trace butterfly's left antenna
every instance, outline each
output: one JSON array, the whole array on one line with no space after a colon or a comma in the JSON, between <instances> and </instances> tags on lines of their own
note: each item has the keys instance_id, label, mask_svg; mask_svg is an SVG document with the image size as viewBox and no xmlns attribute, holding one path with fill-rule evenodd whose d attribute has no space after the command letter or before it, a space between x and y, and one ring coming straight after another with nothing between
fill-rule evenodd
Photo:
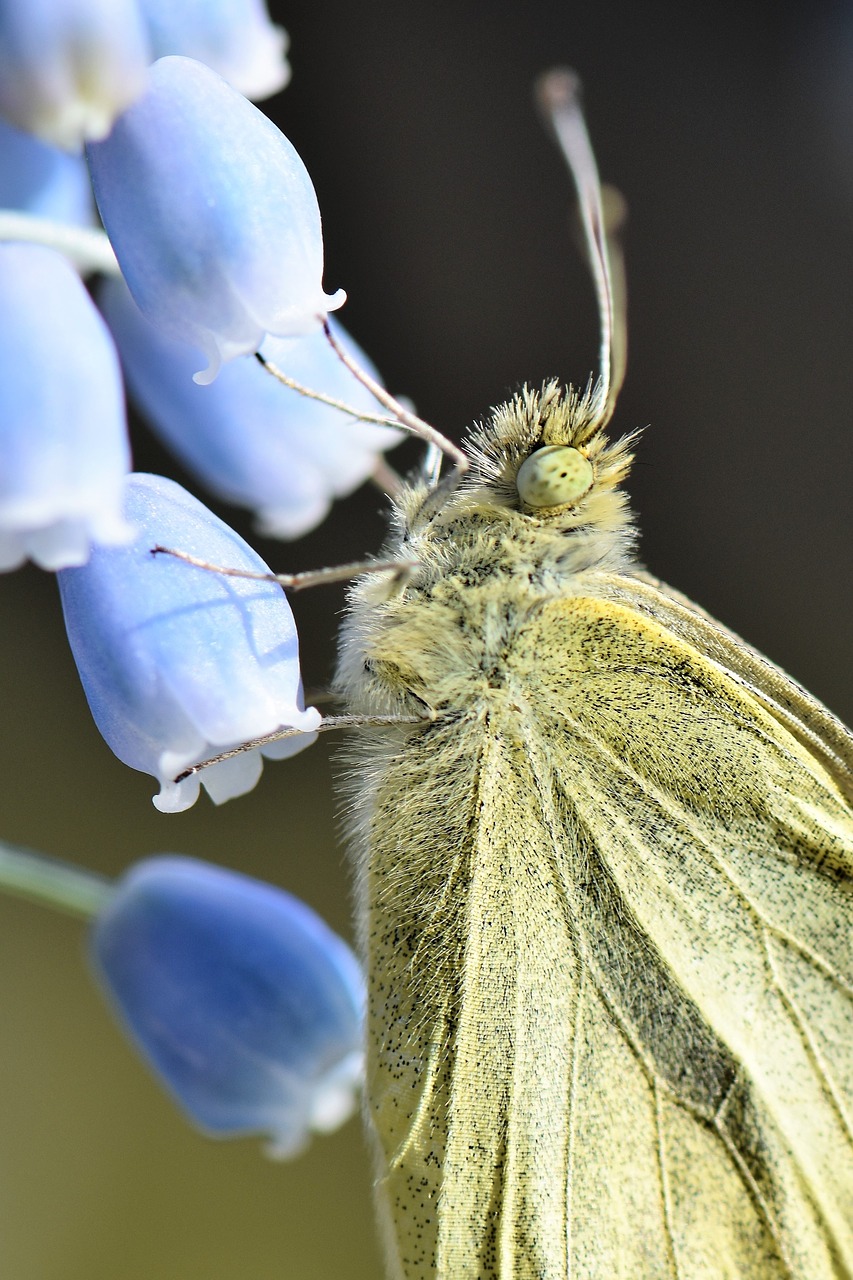
<instances>
[{"instance_id":1,"label":"butterfly's left antenna","mask_svg":"<svg viewBox=\"0 0 853 1280\"><path fill-rule=\"evenodd\" d=\"M611 418L625 373L627 344L624 274L621 251L616 237L624 215L624 202L618 193L608 188L603 192L581 105L581 82L576 73L567 69L555 69L543 75L535 84L538 105L566 160L577 191L586 252L595 287L600 321L600 377L594 391L591 418L585 438L589 438L603 428Z\"/></svg>"}]
</instances>

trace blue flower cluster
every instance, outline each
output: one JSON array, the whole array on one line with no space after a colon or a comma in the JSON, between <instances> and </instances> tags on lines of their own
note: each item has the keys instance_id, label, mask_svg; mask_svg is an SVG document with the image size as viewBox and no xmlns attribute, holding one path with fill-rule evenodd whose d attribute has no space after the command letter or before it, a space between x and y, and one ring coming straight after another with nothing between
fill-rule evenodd
<instances>
[{"instance_id":1,"label":"blue flower cluster","mask_svg":"<svg viewBox=\"0 0 853 1280\"><path fill-rule=\"evenodd\" d=\"M0 429L0 568L13 568L28 558L62 574L63 595L74 651L97 722L117 755L161 782L160 807L186 807L199 786L168 787L181 769L280 728L312 730L320 717L302 708L293 617L279 587L267 587L264 640L246 629L241 609L210 611L213 577L181 565L147 564L146 549L158 544L178 548L210 563L263 570L267 568L199 506L191 536L173 489L131 476L119 358L134 399L160 436L216 495L254 510L263 532L294 538L323 518L334 499L360 485L376 469L378 454L398 440L368 389L350 374L326 339L321 325L345 296L324 294L320 214L311 180L295 149L269 120L211 67L178 51L245 45L266 68L257 78L268 86L285 82L284 42L254 0L184 6L183 19L155 0L123 8L97 0L41 0L32 6L1 0L0 47L18 76L14 110L0 130L0 188L9 206L0 215L0 375L7 402ZM258 752L201 778L217 801L249 790L258 778ZM85 143L85 162L18 131L15 124L58 138L43 125L45 96ZM97 87L113 81L130 47L166 55L118 78L133 92L129 105ZM257 351L316 399L278 382L251 356ZM101 268L112 260L113 271L93 282L97 306L74 268ZM337 339L374 380L377 372L338 326ZM108 122L95 129L90 108L96 95ZM94 217L93 190L106 233L85 227ZM197 650L209 654L204 665L186 657ZM28 55L40 66L41 80L28 70ZM269 695L273 653L277 693ZM311 739L290 739L287 754Z\"/></svg>"},{"instance_id":2,"label":"blue flower cluster","mask_svg":"<svg viewBox=\"0 0 853 1280\"><path fill-rule=\"evenodd\" d=\"M248 99L274 93L288 81L285 33L271 25L260 0L0 0L0 379L6 403L0 422L0 570L31 560L57 574L68 634L94 719L118 758L159 780L158 809L176 811L195 803L201 782L217 803L252 789L261 771L261 755L282 757L311 743L322 717L303 704L296 631L286 598L263 562L238 535L172 480L130 472L123 381L155 431L214 494L252 509L264 531L293 538L319 522L334 499L366 480L398 436L368 387L379 376L341 327L332 328L337 343L367 374L362 383L341 360L323 331L345 295L324 293L321 219L311 179L293 146ZM350 1113L361 1070L362 977L353 953L304 906L275 888L189 860L166 857L139 864L119 884L97 916L93 936L96 969L122 1021L172 1093L207 1133L266 1132L282 1155L298 1150L310 1130L332 1127ZM289 736L239 753L182 781L174 779L198 762L285 729ZM163 546L255 577L228 577L154 550ZM282 370L284 386L263 363Z\"/></svg>"},{"instance_id":3,"label":"blue flower cluster","mask_svg":"<svg viewBox=\"0 0 853 1280\"><path fill-rule=\"evenodd\" d=\"M286 32L272 25L261 0L127 0L5 0L0 7L0 114L15 126L62 148L107 135L116 116L144 93L148 64L168 54L181 54L205 63L245 95L258 101L280 91L289 81Z\"/></svg>"}]
</instances>

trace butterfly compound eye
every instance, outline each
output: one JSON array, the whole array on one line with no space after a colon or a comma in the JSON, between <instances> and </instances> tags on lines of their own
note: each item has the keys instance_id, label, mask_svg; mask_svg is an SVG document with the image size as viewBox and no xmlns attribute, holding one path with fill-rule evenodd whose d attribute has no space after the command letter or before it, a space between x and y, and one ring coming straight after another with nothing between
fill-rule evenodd
<instances>
[{"instance_id":1,"label":"butterfly compound eye","mask_svg":"<svg viewBox=\"0 0 853 1280\"><path fill-rule=\"evenodd\" d=\"M529 456L520 467L516 479L516 486L520 497L527 506L538 508L554 507L571 504L581 498L592 486L594 475L590 462L574 447L562 445L551 445L538 450Z\"/></svg>"}]
</instances>

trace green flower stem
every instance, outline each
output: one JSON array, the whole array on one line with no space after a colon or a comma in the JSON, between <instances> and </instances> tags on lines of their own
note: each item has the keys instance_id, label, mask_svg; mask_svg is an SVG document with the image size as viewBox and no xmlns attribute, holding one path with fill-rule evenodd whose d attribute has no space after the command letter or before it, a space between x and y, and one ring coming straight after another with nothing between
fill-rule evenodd
<instances>
[{"instance_id":1,"label":"green flower stem","mask_svg":"<svg viewBox=\"0 0 853 1280\"><path fill-rule=\"evenodd\" d=\"M111 880L75 865L50 858L42 854L0 842L0 890L88 919L96 915L106 903L113 891Z\"/></svg>"}]
</instances>

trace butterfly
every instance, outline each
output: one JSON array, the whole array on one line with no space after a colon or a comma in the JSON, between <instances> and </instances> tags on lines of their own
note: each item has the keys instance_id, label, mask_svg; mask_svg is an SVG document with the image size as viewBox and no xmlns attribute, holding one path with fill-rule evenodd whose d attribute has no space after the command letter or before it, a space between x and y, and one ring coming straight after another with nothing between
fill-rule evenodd
<instances>
[{"instance_id":1,"label":"butterfly","mask_svg":"<svg viewBox=\"0 0 853 1280\"><path fill-rule=\"evenodd\" d=\"M634 436L611 443L605 435L625 368L621 270L572 76L552 72L541 92L576 183L601 318L601 376L580 391L554 382L521 391L472 434L452 475L416 478L398 495L387 555L411 566L404 575L366 573L352 587L335 686L363 727L349 753L349 799L359 933L369 977L366 1109L389 1276L517 1280L735 1277L816 1280L853 1274L853 735L780 669L638 563L624 489Z\"/></svg>"}]
</instances>

